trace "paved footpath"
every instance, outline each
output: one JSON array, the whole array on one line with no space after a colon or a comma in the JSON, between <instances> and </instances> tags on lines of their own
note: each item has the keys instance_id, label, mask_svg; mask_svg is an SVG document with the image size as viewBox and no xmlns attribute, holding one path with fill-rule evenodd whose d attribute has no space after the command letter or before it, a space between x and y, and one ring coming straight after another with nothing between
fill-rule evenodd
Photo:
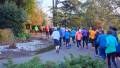
<instances>
[{"instance_id":1,"label":"paved footpath","mask_svg":"<svg viewBox=\"0 0 120 68\"><path fill-rule=\"evenodd\" d=\"M81 54L82 55L89 55L94 56L94 54L92 50L84 48L85 49L79 48L78 49L75 45L70 48L72 49L68 49L64 46L62 47L59 54L56 53L55 50L54 50L40 54L36 55L37 56L41 59L41 63L42 61L43 63L47 61L61 62L65 61L64 60L64 56L65 57L69 58L70 56L70 54L72 54L77 57L78 56ZM21 63L28 61L34 57L35 56L33 56L29 57L15 58L13 59L14 63L18 64ZM7 59L2 59L4 60L0 60L0 68L4 68L2 64L2 63L6 63L7 61Z\"/></svg>"},{"instance_id":2,"label":"paved footpath","mask_svg":"<svg viewBox=\"0 0 120 68\"><path fill-rule=\"evenodd\" d=\"M73 45L71 49L66 49L66 47L64 46L62 47L59 54L56 53L55 50L54 50L40 54L36 55L41 59L41 63L42 61L43 63L47 61L50 61L59 62L57 63L62 62L64 61L64 57L65 57L69 58L70 56L70 54L72 54L77 57L77 56L82 55L89 55L94 58L95 56L94 55L94 51L93 50L89 48L90 49L83 48L85 49L79 48L77 48L74 44L74 47ZM35 56L33 56L29 57L15 58L13 59L14 63L18 64L21 63L28 61L34 57ZM0 61L0 68L4 68L4 65L3 67L2 63L6 63L8 61L5 59L1 60Z\"/></svg>"}]
</instances>

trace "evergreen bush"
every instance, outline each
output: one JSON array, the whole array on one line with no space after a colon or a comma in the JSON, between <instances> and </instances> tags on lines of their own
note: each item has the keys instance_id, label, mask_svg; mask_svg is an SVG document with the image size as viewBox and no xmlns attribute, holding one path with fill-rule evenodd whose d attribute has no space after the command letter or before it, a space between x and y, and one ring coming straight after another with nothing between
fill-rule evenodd
<instances>
[{"instance_id":1,"label":"evergreen bush","mask_svg":"<svg viewBox=\"0 0 120 68\"><path fill-rule=\"evenodd\" d=\"M94 59L88 56L81 56L81 55L77 58L72 55L71 54L71 59L66 59L65 57L65 62L59 63L49 62L51 61L44 63L46 64L43 64L41 63L39 58L37 57L35 57L31 60L27 62L20 64L12 64L14 63L10 60L7 61L9 62L5 65L6 67L7 68L105 68L105 62L97 59Z\"/></svg>"},{"instance_id":2,"label":"evergreen bush","mask_svg":"<svg viewBox=\"0 0 120 68\"><path fill-rule=\"evenodd\" d=\"M23 23L27 21L27 12L22 8L17 7L17 6L14 2L10 2L6 1L4 4L0 4L0 29L4 29L9 28L13 31L14 35L16 35L21 32L23 31Z\"/></svg>"}]
</instances>

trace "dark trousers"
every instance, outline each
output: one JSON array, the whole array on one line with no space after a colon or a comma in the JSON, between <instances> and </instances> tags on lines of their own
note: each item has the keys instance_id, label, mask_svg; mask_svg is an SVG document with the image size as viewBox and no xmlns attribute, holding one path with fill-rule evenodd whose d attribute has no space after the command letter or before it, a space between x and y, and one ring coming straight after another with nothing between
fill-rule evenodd
<instances>
[{"instance_id":1,"label":"dark trousers","mask_svg":"<svg viewBox=\"0 0 120 68\"><path fill-rule=\"evenodd\" d=\"M77 40L77 47L81 46L81 40Z\"/></svg>"},{"instance_id":2,"label":"dark trousers","mask_svg":"<svg viewBox=\"0 0 120 68\"><path fill-rule=\"evenodd\" d=\"M120 57L120 52L116 52L116 57Z\"/></svg>"},{"instance_id":3,"label":"dark trousers","mask_svg":"<svg viewBox=\"0 0 120 68\"><path fill-rule=\"evenodd\" d=\"M69 45L70 41L70 39L65 39L66 45L67 47Z\"/></svg>"},{"instance_id":4,"label":"dark trousers","mask_svg":"<svg viewBox=\"0 0 120 68\"><path fill-rule=\"evenodd\" d=\"M55 39L54 40L54 46L60 46L60 44L59 40Z\"/></svg>"},{"instance_id":5,"label":"dark trousers","mask_svg":"<svg viewBox=\"0 0 120 68\"><path fill-rule=\"evenodd\" d=\"M105 48L103 47L99 47L99 54L105 61L106 57Z\"/></svg>"},{"instance_id":6,"label":"dark trousers","mask_svg":"<svg viewBox=\"0 0 120 68\"><path fill-rule=\"evenodd\" d=\"M60 48L62 45L62 39L64 38L60 37Z\"/></svg>"},{"instance_id":7,"label":"dark trousers","mask_svg":"<svg viewBox=\"0 0 120 68\"><path fill-rule=\"evenodd\" d=\"M96 43L95 48L95 52L97 56L98 54L98 45Z\"/></svg>"},{"instance_id":8,"label":"dark trousers","mask_svg":"<svg viewBox=\"0 0 120 68\"><path fill-rule=\"evenodd\" d=\"M63 41L65 44L65 37L63 37Z\"/></svg>"},{"instance_id":9,"label":"dark trousers","mask_svg":"<svg viewBox=\"0 0 120 68\"><path fill-rule=\"evenodd\" d=\"M95 40L90 38L89 40L92 45L93 48L94 46L95 41L94 43Z\"/></svg>"},{"instance_id":10,"label":"dark trousers","mask_svg":"<svg viewBox=\"0 0 120 68\"><path fill-rule=\"evenodd\" d=\"M88 45L88 37L83 37L83 48L85 45L85 43L87 47Z\"/></svg>"},{"instance_id":11,"label":"dark trousers","mask_svg":"<svg viewBox=\"0 0 120 68\"><path fill-rule=\"evenodd\" d=\"M111 59L113 63L115 67L116 68L117 68L117 65L115 61L116 53L115 52L107 54L108 66L108 68L111 68Z\"/></svg>"},{"instance_id":12,"label":"dark trousers","mask_svg":"<svg viewBox=\"0 0 120 68\"><path fill-rule=\"evenodd\" d=\"M74 44L75 42L75 36L72 36L72 40Z\"/></svg>"},{"instance_id":13,"label":"dark trousers","mask_svg":"<svg viewBox=\"0 0 120 68\"><path fill-rule=\"evenodd\" d=\"M48 39L50 34L49 31L46 31L46 36Z\"/></svg>"}]
</instances>

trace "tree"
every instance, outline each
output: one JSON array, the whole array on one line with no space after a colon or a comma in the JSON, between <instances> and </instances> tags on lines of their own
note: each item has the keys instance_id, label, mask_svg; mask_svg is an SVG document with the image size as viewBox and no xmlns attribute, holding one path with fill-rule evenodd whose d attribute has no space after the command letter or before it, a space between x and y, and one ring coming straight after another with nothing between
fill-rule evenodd
<instances>
[{"instance_id":1,"label":"tree","mask_svg":"<svg viewBox=\"0 0 120 68\"><path fill-rule=\"evenodd\" d=\"M85 25L85 27L88 26L86 27L92 26L96 26L97 22L95 21L98 20L102 21L101 24L103 24L104 22L105 26L104 26L105 28L107 24L108 25L107 27L111 25L115 25L114 24L118 25L120 16L119 11L117 10L120 6L119 2L120 4L120 1L118 0L85 0L87 1L83 3L79 0L66 0L59 2L62 3L62 6L58 7L58 10L57 10L55 20L57 20L56 23L58 23L58 19L63 18L66 14L67 16L67 17L70 21L70 23L68 25L79 24L84 27ZM58 14L57 16L57 13L60 13L60 11L63 16L61 17L57 17L60 15ZM75 21L75 20L80 21L77 23ZM77 16L77 20L76 18ZM82 21L81 19L82 17Z\"/></svg>"},{"instance_id":2,"label":"tree","mask_svg":"<svg viewBox=\"0 0 120 68\"><path fill-rule=\"evenodd\" d=\"M24 9L20 8L17 7L15 3L6 1L5 4L1 5L0 6L0 27L1 29L8 28L12 29L15 35L17 35L17 33L21 32L23 28L23 24L27 19L26 11Z\"/></svg>"},{"instance_id":3,"label":"tree","mask_svg":"<svg viewBox=\"0 0 120 68\"><path fill-rule=\"evenodd\" d=\"M80 25L81 21L82 23L81 17L82 19L84 12L85 14L85 11L89 4L89 1L88 1L84 3L80 2L82 1L76 0L63 0L65 1L61 1L59 2L63 5L59 7L58 6L56 11L55 15L56 13L55 18L55 23L58 24L60 23L61 19L64 19L66 17L69 23L66 25L69 27Z\"/></svg>"},{"instance_id":4,"label":"tree","mask_svg":"<svg viewBox=\"0 0 120 68\"><path fill-rule=\"evenodd\" d=\"M40 25L41 26L44 20L45 14L41 9L36 7L32 13L32 14L29 15L29 20L32 22L34 22L33 26L34 25ZM44 21L44 23L45 23L45 22Z\"/></svg>"},{"instance_id":5,"label":"tree","mask_svg":"<svg viewBox=\"0 0 120 68\"><path fill-rule=\"evenodd\" d=\"M109 26L114 26L118 28L120 28L119 21L119 17L120 15L119 10L116 10L120 8L120 0L104 0L106 1L102 0L100 0L98 1L101 7L103 7L109 11L109 15L106 16L106 21ZM103 2L105 3L102 3ZM114 20L114 21L113 22L113 20ZM118 26L115 26L116 25Z\"/></svg>"},{"instance_id":6,"label":"tree","mask_svg":"<svg viewBox=\"0 0 120 68\"><path fill-rule=\"evenodd\" d=\"M42 21L40 21L40 18L43 18L44 14L45 15L42 10L42 9L37 7L37 0L1 0L0 3L3 4L6 2L4 1L13 2L14 2L18 8L23 8L26 12L27 17L28 15L27 20L29 20L31 22L35 22L36 24ZM42 2L41 0L40 2Z\"/></svg>"},{"instance_id":7,"label":"tree","mask_svg":"<svg viewBox=\"0 0 120 68\"><path fill-rule=\"evenodd\" d=\"M35 24L39 24L40 26L40 23L44 22L42 21L45 14L40 7L37 7L37 2L36 4L37 0L23 0L23 2L21 2L21 7L25 9L27 13L28 17L28 20L31 22L35 22ZM40 22L40 17L42 20ZM18 0L18 1L19 1L20 0Z\"/></svg>"},{"instance_id":8,"label":"tree","mask_svg":"<svg viewBox=\"0 0 120 68\"><path fill-rule=\"evenodd\" d=\"M116 14L119 15L117 11L116 12L116 8L114 8L115 5L118 9L119 5L118 7L117 2L119 1L115 0L91 0L91 6L90 4L88 9L87 7L87 10L86 15L89 19L90 20L95 23L92 24L96 24L97 23L93 21L98 20L102 20L105 25L104 24L105 29L107 27L115 24L115 22L111 20L119 19L118 18L116 15ZM115 21L120 22L118 20Z\"/></svg>"}]
</instances>

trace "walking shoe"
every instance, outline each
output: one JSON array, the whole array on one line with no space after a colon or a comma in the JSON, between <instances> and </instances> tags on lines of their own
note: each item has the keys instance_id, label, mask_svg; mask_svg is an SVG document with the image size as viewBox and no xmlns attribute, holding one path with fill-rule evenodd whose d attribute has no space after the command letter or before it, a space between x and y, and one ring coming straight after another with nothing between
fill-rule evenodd
<instances>
[{"instance_id":1,"label":"walking shoe","mask_svg":"<svg viewBox=\"0 0 120 68\"><path fill-rule=\"evenodd\" d=\"M99 55L97 54L95 54L95 57L99 57Z\"/></svg>"}]
</instances>

